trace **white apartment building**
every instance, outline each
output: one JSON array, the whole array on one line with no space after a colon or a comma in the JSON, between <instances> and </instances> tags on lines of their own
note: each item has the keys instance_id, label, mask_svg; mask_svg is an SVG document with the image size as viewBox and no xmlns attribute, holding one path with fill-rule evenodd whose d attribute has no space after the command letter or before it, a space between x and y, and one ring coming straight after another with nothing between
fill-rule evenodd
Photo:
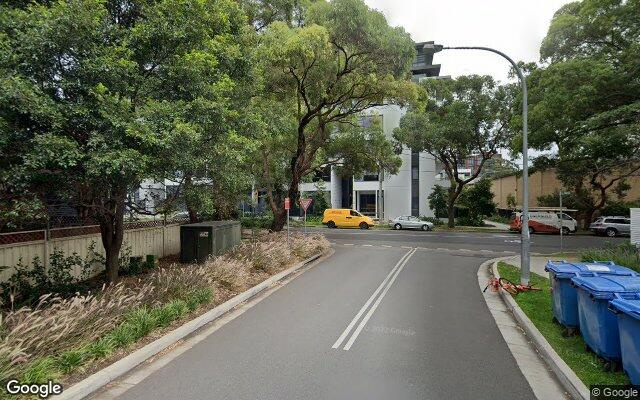
<instances>
[{"instance_id":1,"label":"white apartment building","mask_svg":"<svg viewBox=\"0 0 640 400\"><path fill-rule=\"evenodd\" d=\"M333 208L351 208L357 210L366 215L380 216L380 203L384 203L383 215L385 219L394 218L401 215L430 216L434 215L428 204L427 196L431 193L436 177L436 165L434 157L424 152L414 153L408 148L403 148L401 155L402 164L397 174L384 174L382 181L382 194L379 190L380 186L379 177L377 172L368 173L361 177L339 176L336 168L332 167L329 180L324 180L322 184ZM396 105L387 105L370 109L364 114L375 116L381 121L383 131L388 138L392 138L393 130L399 126L400 120L406 110ZM318 182L300 184L300 192L316 192Z\"/></svg>"}]
</instances>

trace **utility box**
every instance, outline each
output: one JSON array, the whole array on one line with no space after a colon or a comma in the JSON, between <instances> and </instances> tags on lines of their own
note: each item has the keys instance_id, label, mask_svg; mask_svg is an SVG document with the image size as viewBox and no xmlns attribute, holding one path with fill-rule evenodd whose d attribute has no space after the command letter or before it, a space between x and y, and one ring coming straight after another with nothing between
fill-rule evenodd
<instances>
[{"instance_id":1,"label":"utility box","mask_svg":"<svg viewBox=\"0 0 640 400\"><path fill-rule=\"evenodd\" d=\"M211 255L217 255L241 242L241 227L239 221L208 221L204 222L182 225L180 228L180 261L184 263L195 262L199 263L204 261Z\"/></svg>"}]
</instances>

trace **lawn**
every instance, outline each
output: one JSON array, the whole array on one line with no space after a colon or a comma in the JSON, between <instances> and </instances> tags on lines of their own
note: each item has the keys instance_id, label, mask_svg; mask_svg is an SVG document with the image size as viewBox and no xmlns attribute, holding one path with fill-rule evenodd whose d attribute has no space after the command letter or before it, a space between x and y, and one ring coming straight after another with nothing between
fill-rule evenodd
<instances>
[{"instance_id":1,"label":"lawn","mask_svg":"<svg viewBox=\"0 0 640 400\"><path fill-rule=\"evenodd\" d=\"M539 275L531 273L531 285L543 290L522 293L514 297L517 303L558 354L587 386L596 385L625 385L630 384L628 377L622 372L609 373L603 371L602 365L594 354L585 352L585 344L581 336L563 337L561 326L552 321L553 317L551 309L551 297L549 280ZM515 282L519 282L520 269L501 261L498 265L498 270L501 276Z\"/></svg>"}]
</instances>

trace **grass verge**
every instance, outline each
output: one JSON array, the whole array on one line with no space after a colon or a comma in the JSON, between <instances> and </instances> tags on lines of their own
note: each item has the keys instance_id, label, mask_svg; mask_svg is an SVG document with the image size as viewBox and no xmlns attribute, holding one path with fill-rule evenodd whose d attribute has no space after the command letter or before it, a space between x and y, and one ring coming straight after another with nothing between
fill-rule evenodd
<instances>
[{"instance_id":1,"label":"grass verge","mask_svg":"<svg viewBox=\"0 0 640 400\"><path fill-rule=\"evenodd\" d=\"M531 284L535 287L542 289L541 291L524 292L514 297L517 303L558 354L587 386L596 385L625 385L630 384L628 377L622 372L609 373L604 371L596 356L585 351L585 343L581 336L563 337L561 326L553 322L550 285L548 279L539 275L531 273ZM515 283L519 283L520 275L520 269L503 262L499 262L498 269L500 276L508 279Z\"/></svg>"}]
</instances>

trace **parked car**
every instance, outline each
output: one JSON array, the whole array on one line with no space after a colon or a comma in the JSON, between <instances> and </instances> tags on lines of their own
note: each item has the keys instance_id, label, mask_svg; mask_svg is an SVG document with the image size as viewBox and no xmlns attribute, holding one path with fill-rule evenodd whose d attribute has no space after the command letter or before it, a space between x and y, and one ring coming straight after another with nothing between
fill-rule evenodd
<instances>
[{"instance_id":1,"label":"parked car","mask_svg":"<svg viewBox=\"0 0 640 400\"><path fill-rule=\"evenodd\" d=\"M529 213L529 230L530 234L536 233L559 233L561 228L563 234L573 233L577 231L577 221L567 214L554 211L538 211L534 210ZM521 231L521 212L516 212L512 215L512 219L510 225L510 230L515 231Z\"/></svg>"},{"instance_id":2,"label":"parked car","mask_svg":"<svg viewBox=\"0 0 640 400\"><path fill-rule=\"evenodd\" d=\"M375 225L375 223L373 219L358 212L358 211L350 209L326 209L324 212L322 223L329 228L341 227L367 229Z\"/></svg>"},{"instance_id":3,"label":"parked car","mask_svg":"<svg viewBox=\"0 0 640 400\"><path fill-rule=\"evenodd\" d=\"M630 218L622 216L603 216L598 218L592 223L590 224L589 229L597 235L605 235L609 237L613 237L621 235L630 235Z\"/></svg>"},{"instance_id":4,"label":"parked car","mask_svg":"<svg viewBox=\"0 0 640 400\"><path fill-rule=\"evenodd\" d=\"M433 229L433 223L425 221L413 216L400 216L390 221L389 224L392 227L397 230L406 229L420 229L424 231L429 231Z\"/></svg>"}]
</instances>

